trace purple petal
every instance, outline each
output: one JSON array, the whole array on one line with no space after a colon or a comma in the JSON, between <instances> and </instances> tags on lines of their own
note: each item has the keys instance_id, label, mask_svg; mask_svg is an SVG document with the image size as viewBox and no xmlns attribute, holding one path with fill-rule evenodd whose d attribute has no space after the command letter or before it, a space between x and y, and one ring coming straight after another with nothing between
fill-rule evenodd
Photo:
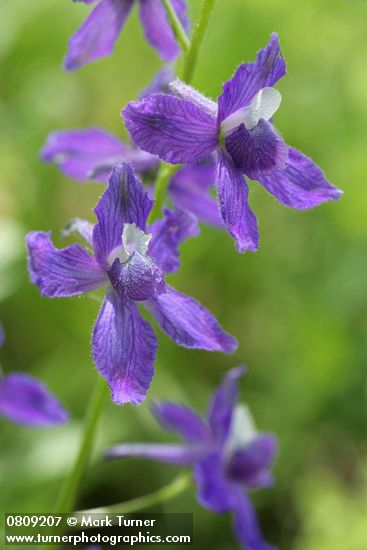
<instances>
[{"instance_id":1,"label":"purple petal","mask_svg":"<svg viewBox=\"0 0 367 550\"><path fill-rule=\"evenodd\" d=\"M135 223L138 227L144 231L146 226L146 221L153 204L138 178L136 177L131 165L127 163L122 163L114 167L108 186L95 209L95 211L98 221L94 229L93 238L96 256L99 262L103 265L111 251L116 247L121 244L122 233L124 224L128 223L130 224Z\"/></svg>"},{"instance_id":2,"label":"purple petal","mask_svg":"<svg viewBox=\"0 0 367 550\"><path fill-rule=\"evenodd\" d=\"M248 205L248 196L249 190L245 179L233 164L231 160L225 152L221 150L218 153L218 165L216 185L220 203L222 217L227 230L236 242L237 251L242 253L248 250L257 251L259 239L256 217Z\"/></svg>"},{"instance_id":3,"label":"purple petal","mask_svg":"<svg viewBox=\"0 0 367 550\"><path fill-rule=\"evenodd\" d=\"M107 450L105 454L106 458L117 458L136 457L149 459L170 464L176 464L182 466L190 466L196 463L200 455L201 450L187 445L181 445L132 443L130 444L126 444L118 445Z\"/></svg>"},{"instance_id":4,"label":"purple petal","mask_svg":"<svg viewBox=\"0 0 367 550\"><path fill-rule=\"evenodd\" d=\"M166 65L157 73L149 85L143 90L139 96L140 101L141 100L155 93L163 92L164 93L168 93L170 90L169 86L170 82L174 79L174 74L172 65Z\"/></svg>"},{"instance_id":5,"label":"purple petal","mask_svg":"<svg viewBox=\"0 0 367 550\"><path fill-rule=\"evenodd\" d=\"M255 62L241 64L232 78L224 84L222 93L218 100L218 122L219 124L230 115L239 109L248 106L255 95L264 87L271 87L281 78L286 74L286 65L281 55L278 36L275 32L272 34L268 45L259 51Z\"/></svg>"},{"instance_id":6,"label":"purple petal","mask_svg":"<svg viewBox=\"0 0 367 550\"><path fill-rule=\"evenodd\" d=\"M89 128L91 129L57 131L50 133L45 144L40 153L43 160L47 162L53 162L57 164L62 172L70 177L81 181L85 181L91 178L93 171L101 164L109 164L109 171L111 171L111 167L127 155L127 147L119 140L114 136L98 128ZM98 181L104 181L104 178L101 177ZM106 169L103 176L106 177Z\"/></svg>"},{"instance_id":7,"label":"purple petal","mask_svg":"<svg viewBox=\"0 0 367 550\"><path fill-rule=\"evenodd\" d=\"M337 200L342 195L342 191L334 187L327 181L319 167L310 159L295 149L289 148L289 153L287 165L285 169L281 171L277 171L267 176L261 176L257 178L261 184L283 204L298 209L307 209L318 205L328 200Z\"/></svg>"},{"instance_id":8,"label":"purple petal","mask_svg":"<svg viewBox=\"0 0 367 550\"><path fill-rule=\"evenodd\" d=\"M122 112L127 127L136 145L149 153L157 155L163 160L173 164L194 162L210 155L218 144L216 121L202 109L193 103L179 99L168 94L154 94L142 101L129 103Z\"/></svg>"},{"instance_id":9,"label":"purple petal","mask_svg":"<svg viewBox=\"0 0 367 550\"><path fill-rule=\"evenodd\" d=\"M205 111L212 117L216 119L217 118L218 110L217 103L203 95L191 86L181 81L181 80L177 78L169 83L169 91L174 94L181 99L186 100L197 105L199 107Z\"/></svg>"},{"instance_id":10,"label":"purple petal","mask_svg":"<svg viewBox=\"0 0 367 550\"><path fill-rule=\"evenodd\" d=\"M212 453L205 457L196 465L194 474L197 485L197 498L201 505L217 513L223 513L232 509L233 503L233 490L229 481L225 478L222 465L220 453Z\"/></svg>"},{"instance_id":11,"label":"purple petal","mask_svg":"<svg viewBox=\"0 0 367 550\"><path fill-rule=\"evenodd\" d=\"M191 213L201 221L205 223L219 227L223 226L219 208L217 202L210 192L212 186L215 181L216 169L215 163L199 163L185 166L174 175L170 183L169 190L174 202L176 206Z\"/></svg>"},{"instance_id":12,"label":"purple petal","mask_svg":"<svg viewBox=\"0 0 367 550\"><path fill-rule=\"evenodd\" d=\"M222 330L217 321L209 311L192 298L175 290L167 285L166 292L146 302L145 305L155 318L160 326L177 344L190 348L204 349L210 351L222 351L226 353L233 353L237 347L237 341L230 335Z\"/></svg>"},{"instance_id":13,"label":"purple petal","mask_svg":"<svg viewBox=\"0 0 367 550\"><path fill-rule=\"evenodd\" d=\"M86 4L91 4L96 2L98 0L72 0L75 2L82 2Z\"/></svg>"},{"instance_id":14,"label":"purple petal","mask_svg":"<svg viewBox=\"0 0 367 550\"><path fill-rule=\"evenodd\" d=\"M225 146L238 170L252 179L257 179L262 176L270 174L277 170L283 170L286 166L288 155L288 147L284 141L274 129L271 124L261 119L255 128L251 130L247 130L243 123L225 139Z\"/></svg>"},{"instance_id":15,"label":"purple petal","mask_svg":"<svg viewBox=\"0 0 367 550\"><path fill-rule=\"evenodd\" d=\"M234 530L238 540L246 550L277 550L274 546L269 544L264 540L261 532L259 526L255 511L248 496L238 489L235 498L235 502L233 510L234 516Z\"/></svg>"},{"instance_id":16,"label":"purple petal","mask_svg":"<svg viewBox=\"0 0 367 550\"><path fill-rule=\"evenodd\" d=\"M121 405L127 403L140 404L145 398L153 377L154 368L153 366L156 354L157 344L156 338L152 329L148 322L143 319L134 303L129 301L124 304L114 291L110 290L107 293L97 319L93 333L92 348L94 361L100 374L106 379L111 389L113 402Z\"/></svg>"},{"instance_id":17,"label":"purple petal","mask_svg":"<svg viewBox=\"0 0 367 550\"><path fill-rule=\"evenodd\" d=\"M136 301L142 301L150 299L158 293L163 292L165 285L162 272L149 256L143 256L136 251L129 260L122 265L118 259L115 260L112 266L108 271L108 275L112 285L123 301L127 298Z\"/></svg>"},{"instance_id":18,"label":"purple petal","mask_svg":"<svg viewBox=\"0 0 367 550\"><path fill-rule=\"evenodd\" d=\"M154 404L152 408L152 412L162 426L167 429L177 431L186 441L193 442L203 443L211 439L211 433L210 431L204 422L197 414L187 407L169 402L160 402Z\"/></svg>"},{"instance_id":19,"label":"purple petal","mask_svg":"<svg viewBox=\"0 0 367 550\"><path fill-rule=\"evenodd\" d=\"M151 45L155 48L163 59L168 61L173 59L179 54L179 49L164 6L162 0L140 0L140 16L146 38ZM172 0L172 6L185 29L188 25L186 15L186 4L185 0Z\"/></svg>"},{"instance_id":20,"label":"purple petal","mask_svg":"<svg viewBox=\"0 0 367 550\"><path fill-rule=\"evenodd\" d=\"M81 67L91 62L111 54L114 48L115 43L133 4L133 0L101 0L93 10L82 25L70 39L68 52L64 64L65 69L71 71Z\"/></svg>"},{"instance_id":21,"label":"purple petal","mask_svg":"<svg viewBox=\"0 0 367 550\"><path fill-rule=\"evenodd\" d=\"M268 469L270 468L277 450L277 441L273 436L262 434L251 442L247 447L236 451L230 459L227 465L226 470L227 475L235 482L243 483L250 488L254 488L266 485L271 481L271 477L268 473Z\"/></svg>"},{"instance_id":22,"label":"purple petal","mask_svg":"<svg viewBox=\"0 0 367 550\"><path fill-rule=\"evenodd\" d=\"M40 232L30 232L26 238L28 249L28 267L32 283L38 287L42 295L49 297L66 297L81 294L95 289L106 284L106 276L93 256L83 248L76 244L62 249L56 249L51 242L50 233Z\"/></svg>"},{"instance_id":23,"label":"purple petal","mask_svg":"<svg viewBox=\"0 0 367 550\"><path fill-rule=\"evenodd\" d=\"M28 375L21 373L14 373L0 379L0 415L4 416L10 420L18 423L36 427L44 427L56 424L65 423L68 419L68 414L57 400L49 391L43 383L36 379Z\"/></svg>"},{"instance_id":24,"label":"purple petal","mask_svg":"<svg viewBox=\"0 0 367 550\"><path fill-rule=\"evenodd\" d=\"M179 245L188 238L198 235L199 229L194 218L189 214L180 210L171 211L165 208L164 213L164 218L158 220L151 225L149 229L152 235L152 239L149 245L149 255L154 258L163 271L166 273L174 272L178 270L180 264L179 259Z\"/></svg>"},{"instance_id":25,"label":"purple petal","mask_svg":"<svg viewBox=\"0 0 367 550\"><path fill-rule=\"evenodd\" d=\"M208 417L209 423L214 434L218 439L223 440L225 439L229 432L233 411L237 401L238 395L238 380L245 374L245 369L241 366L229 370L224 378L224 380L215 393L210 404L208 412Z\"/></svg>"}]
</instances>

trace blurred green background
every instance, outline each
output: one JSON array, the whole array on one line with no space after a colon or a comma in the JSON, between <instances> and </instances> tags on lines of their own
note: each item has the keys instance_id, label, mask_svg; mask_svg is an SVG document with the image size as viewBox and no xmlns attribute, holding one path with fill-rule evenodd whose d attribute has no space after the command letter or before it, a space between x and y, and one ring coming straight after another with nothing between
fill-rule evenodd
<instances>
[{"instance_id":1,"label":"blurred green background","mask_svg":"<svg viewBox=\"0 0 367 550\"><path fill-rule=\"evenodd\" d=\"M228 235L203 226L201 236L184 244L181 271L170 279L177 288L200 299L241 342L235 357L181 349L161 333L156 373L147 402L139 408L107 404L94 457L78 500L78 509L121 502L161 487L175 477L178 468L139 461L101 463L99 457L104 446L121 441L167 441L170 437L157 426L149 412L149 400L170 397L204 411L209 397L227 369L239 363L248 364L249 372L242 385L242 396L251 408L260 429L277 432L280 442L275 487L253 495L267 539L287 550L366 550L367 541L367 391L366 378L367 348L367 194L366 190L367 66L367 1L359 0L218 0L197 67L195 86L213 98L241 61L252 60L273 31L278 31L289 74L277 85L284 99L274 121L287 142L311 156L345 194L341 200L304 213L282 207L256 183L252 181L250 201L259 219L262 243L257 254L238 255ZM144 40L135 9L111 57L68 75L60 67L68 39L90 8L63 0L0 0L0 317L7 334L6 346L1 350L1 363L5 371L24 370L44 379L72 413L72 421L61 429L30 431L0 419L1 509L11 512L49 511L61 480L75 456L86 405L97 376L91 358L90 337L99 304L87 297L55 300L42 299L27 277L23 236L28 230L52 229L56 243L61 244L59 229L75 215L94 221L91 211L103 189L100 185L78 185L38 159L38 151L52 129L99 125L126 138L119 110L149 82L161 61ZM194 511L196 548L222 550L237 549L228 516L217 516L198 507L193 489L153 511ZM189 2L191 16L197 15L199 0Z\"/></svg>"}]
</instances>

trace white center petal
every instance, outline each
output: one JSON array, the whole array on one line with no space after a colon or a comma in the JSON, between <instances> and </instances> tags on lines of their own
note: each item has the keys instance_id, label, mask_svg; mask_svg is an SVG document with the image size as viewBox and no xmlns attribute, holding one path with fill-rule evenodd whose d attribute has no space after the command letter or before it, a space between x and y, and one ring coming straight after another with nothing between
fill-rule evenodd
<instances>
[{"instance_id":1,"label":"white center petal","mask_svg":"<svg viewBox=\"0 0 367 550\"><path fill-rule=\"evenodd\" d=\"M267 121L273 116L278 109L281 103L282 97L279 91L271 87L265 87L258 92L251 101L250 105L234 112L221 123L221 132L226 136L236 127L243 123L248 130L253 129L258 123L261 118Z\"/></svg>"},{"instance_id":2,"label":"white center petal","mask_svg":"<svg viewBox=\"0 0 367 550\"><path fill-rule=\"evenodd\" d=\"M148 248L152 235L145 233L133 223L131 224L125 224L123 229L122 240L122 244L119 245L112 250L107 259L108 264L111 266L117 257L121 263L125 263L131 255L137 252L143 256L146 256Z\"/></svg>"},{"instance_id":3,"label":"white center petal","mask_svg":"<svg viewBox=\"0 0 367 550\"><path fill-rule=\"evenodd\" d=\"M245 447L256 438L257 431L250 412L245 405L237 405L232 416L229 434L226 444L226 451L229 455L240 449Z\"/></svg>"}]
</instances>

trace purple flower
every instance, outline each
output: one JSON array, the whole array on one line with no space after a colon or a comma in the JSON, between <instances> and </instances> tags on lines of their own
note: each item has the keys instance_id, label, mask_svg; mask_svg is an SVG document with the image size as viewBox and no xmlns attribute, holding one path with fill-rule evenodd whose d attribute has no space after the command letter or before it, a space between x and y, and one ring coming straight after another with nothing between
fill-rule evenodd
<instances>
[{"instance_id":1,"label":"purple flower","mask_svg":"<svg viewBox=\"0 0 367 550\"><path fill-rule=\"evenodd\" d=\"M298 209L311 208L325 201L338 199L342 193L326 180L322 172L310 159L286 144L272 124L272 118L280 104L281 94L272 87L286 72L285 63L281 55L277 35L273 34L268 45L259 52L255 62L240 65L232 79L225 83L217 105L186 84L176 80L171 86L177 97L169 94L154 94L140 101L129 103L123 112L126 125L135 143L142 149L170 163L193 163L215 152L217 156L216 184L222 217L228 231L235 240L239 252L258 249L258 231L256 218L248 203L249 188L243 175L257 180L283 204Z\"/></svg>"},{"instance_id":2,"label":"purple flower","mask_svg":"<svg viewBox=\"0 0 367 550\"><path fill-rule=\"evenodd\" d=\"M179 52L179 48L170 25L162 0L77 0L87 4L98 3L82 25L70 39L68 52L64 64L66 70L72 71L100 58L110 55L114 48L115 43L122 29L134 3L138 3L141 22L146 38L164 60L173 60ZM170 0L183 26L187 29L188 23L186 16L186 0Z\"/></svg>"},{"instance_id":3,"label":"purple flower","mask_svg":"<svg viewBox=\"0 0 367 550\"><path fill-rule=\"evenodd\" d=\"M276 440L272 435L257 432L247 407L236 404L238 394L237 381L245 372L241 366L228 371L223 382L214 395L209 407L207 419L203 420L190 409L170 402L157 403L153 408L153 413L164 428L176 431L184 440L185 444L124 444L114 447L107 452L107 457L141 457L173 464L192 467L197 486L197 498L203 506L216 513L232 512L234 519L234 529L239 542L248 550L274 550L274 547L265 542L260 531L255 513L248 494L251 490L270 486L273 480L269 470L275 455L277 446Z\"/></svg>"},{"instance_id":4,"label":"purple flower","mask_svg":"<svg viewBox=\"0 0 367 550\"><path fill-rule=\"evenodd\" d=\"M52 132L49 136L41 152L42 159L47 162L55 162L63 173L68 176L82 182L92 179L98 182L107 182L115 164L125 161L129 161L137 172L142 175L151 173L159 164L159 158L143 151L134 146L127 146L116 137L98 128L91 128L83 130L68 130ZM221 218L217 204L210 192L215 180L215 162L211 156L205 161L183 167L173 176L169 189L170 193L175 205L179 208L192 213L199 219L206 223L217 226L222 226Z\"/></svg>"},{"instance_id":5,"label":"purple flower","mask_svg":"<svg viewBox=\"0 0 367 550\"><path fill-rule=\"evenodd\" d=\"M0 379L0 415L5 417L14 422L35 427L45 427L66 422L68 419L68 414L57 400L49 391L42 382L30 376L23 373L17 372L8 375Z\"/></svg>"},{"instance_id":6,"label":"purple flower","mask_svg":"<svg viewBox=\"0 0 367 550\"><path fill-rule=\"evenodd\" d=\"M57 400L49 391L43 383L33 377L19 372L10 374L6 376L2 376L0 371L0 415L14 422L35 427L45 427L66 422L70 418L68 414ZM5 334L2 326L0 323L0 347L4 346Z\"/></svg>"},{"instance_id":7,"label":"purple flower","mask_svg":"<svg viewBox=\"0 0 367 550\"><path fill-rule=\"evenodd\" d=\"M178 344L186 347L231 353L237 346L236 340L224 332L211 314L195 300L177 291L165 283L164 274L178 270L178 246L185 238L197 234L197 226L194 219L182 211L166 211L164 219L159 220L147 228L146 223L153 204L129 163L122 163L114 167L108 186L95 209L98 222L94 227L85 221L75 220L68 229L78 231L93 249L93 254L75 243L63 249L56 249L51 241L49 232L33 232L27 235L29 254L29 269L32 282L38 286L42 295L49 297L64 297L78 295L107 285L106 294L93 331L92 346L94 361L101 375L105 377L111 389L113 400L120 405L129 402L138 404L144 399L153 377L153 367L157 346L156 338L150 324L141 317L136 302L141 302L152 314L163 330Z\"/></svg>"}]
</instances>

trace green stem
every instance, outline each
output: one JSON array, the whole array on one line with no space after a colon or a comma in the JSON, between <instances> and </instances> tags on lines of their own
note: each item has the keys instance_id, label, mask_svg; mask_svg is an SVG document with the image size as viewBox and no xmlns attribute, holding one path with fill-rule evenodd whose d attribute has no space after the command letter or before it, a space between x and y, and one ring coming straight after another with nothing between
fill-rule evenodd
<instances>
[{"instance_id":1,"label":"green stem","mask_svg":"<svg viewBox=\"0 0 367 550\"><path fill-rule=\"evenodd\" d=\"M183 71L183 79L187 84L191 83L196 66L199 51L201 47L208 23L215 4L216 0L203 0L198 19L193 32L190 47L185 57Z\"/></svg>"},{"instance_id":2,"label":"green stem","mask_svg":"<svg viewBox=\"0 0 367 550\"><path fill-rule=\"evenodd\" d=\"M187 472L180 475L169 484L158 490L143 496L127 501L109 506L90 509L76 512L76 514L85 515L96 513L107 515L112 514L131 514L145 509L157 504L168 501L183 492L190 485L191 475Z\"/></svg>"},{"instance_id":3,"label":"green stem","mask_svg":"<svg viewBox=\"0 0 367 550\"><path fill-rule=\"evenodd\" d=\"M153 223L161 214L161 210L164 204L167 191L170 181L175 172L179 169L180 165L172 165L162 162L159 168L155 184L155 193L154 198L155 202L149 216L148 224Z\"/></svg>"},{"instance_id":4,"label":"green stem","mask_svg":"<svg viewBox=\"0 0 367 550\"><path fill-rule=\"evenodd\" d=\"M187 51L190 46L190 41L181 23L173 6L172 5L171 0L163 0L163 3L170 21L171 27L175 36L177 41L181 47L183 51Z\"/></svg>"},{"instance_id":5,"label":"green stem","mask_svg":"<svg viewBox=\"0 0 367 550\"><path fill-rule=\"evenodd\" d=\"M84 473L88 465L93 446L94 440L101 411L106 391L106 385L104 379L98 375L97 385L88 405L85 421L84 430L80 446L76 460L69 474L65 479L54 508L54 513L68 513L72 511L75 503L76 495Z\"/></svg>"}]
</instances>

